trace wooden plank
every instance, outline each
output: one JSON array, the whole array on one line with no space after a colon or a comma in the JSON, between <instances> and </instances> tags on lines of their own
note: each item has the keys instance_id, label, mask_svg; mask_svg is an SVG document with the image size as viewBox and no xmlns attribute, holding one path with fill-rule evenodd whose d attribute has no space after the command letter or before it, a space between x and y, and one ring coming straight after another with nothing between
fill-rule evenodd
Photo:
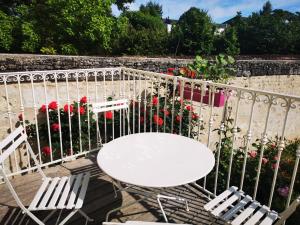
<instances>
[{"instance_id":1,"label":"wooden plank","mask_svg":"<svg viewBox=\"0 0 300 225\"><path fill-rule=\"evenodd\" d=\"M20 126L11 133L5 138L5 139L0 142L0 148L1 150L5 147L11 142L19 135L23 132L24 128L21 126Z\"/></svg>"},{"instance_id":2,"label":"wooden plank","mask_svg":"<svg viewBox=\"0 0 300 225\"><path fill-rule=\"evenodd\" d=\"M47 207L47 209L56 209L56 204L59 198L59 197L62 193L64 186L68 179L68 177L62 177L60 180L58 185L52 198Z\"/></svg>"},{"instance_id":3,"label":"wooden plank","mask_svg":"<svg viewBox=\"0 0 300 225\"><path fill-rule=\"evenodd\" d=\"M74 181L76 176L72 175L73 176L70 176L66 184L59 202L57 206L57 209L64 209L66 204L66 201L69 196L69 193L72 185Z\"/></svg>"},{"instance_id":4,"label":"wooden plank","mask_svg":"<svg viewBox=\"0 0 300 225\"><path fill-rule=\"evenodd\" d=\"M84 174L80 174L76 176L76 180L74 184L73 188L70 194L67 206L66 207L67 209L71 209L74 208L75 204L74 205L76 197L80 187L82 183L82 179Z\"/></svg>"},{"instance_id":5,"label":"wooden plank","mask_svg":"<svg viewBox=\"0 0 300 225\"><path fill-rule=\"evenodd\" d=\"M82 207L83 203L86 193L90 177L90 173L86 173L84 177L82 182L82 186L79 194L78 197L75 207L75 209L80 209Z\"/></svg>"},{"instance_id":6,"label":"wooden plank","mask_svg":"<svg viewBox=\"0 0 300 225\"><path fill-rule=\"evenodd\" d=\"M15 151L18 146L24 142L27 138L28 137L24 134L22 134L16 141L12 143L13 144L9 146L0 156L0 164L4 162L4 160L8 158L11 153ZM10 142L13 141L12 139Z\"/></svg>"}]
</instances>

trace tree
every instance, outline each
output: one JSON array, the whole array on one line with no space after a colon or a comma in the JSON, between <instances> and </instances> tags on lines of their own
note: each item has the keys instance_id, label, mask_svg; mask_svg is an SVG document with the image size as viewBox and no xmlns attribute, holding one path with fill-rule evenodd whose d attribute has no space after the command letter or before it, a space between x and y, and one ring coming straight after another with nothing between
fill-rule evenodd
<instances>
[{"instance_id":1,"label":"tree","mask_svg":"<svg viewBox=\"0 0 300 225\"><path fill-rule=\"evenodd\" d=\"M162 7L162 6L158 4L151 1L149 2L145 5L142 4L140 7L140 11L144 13L145 14L149 13L147 14L157 17L162 17L163 12Z\"/></svg>"},{"instance_id":2,"label":"tree","mask_svg":"<svg viewBox=\"0 0 300 225\"><path fill-rule=\"evenodd\" d=\"M162 7L154 3L149 2L145 5L141 5L140 10L138 11L129 11L123 12L121 16L128 18L128 27L126 32L120 38L118 46L121 47L115 52L119 54L142 55L160 55L164 54L166 50L167 32L166 28L162 20L160 15Z\"/></svg>"},{"instance_id":3,"label":"tree","mask_svg":"<svg viewBox=\"0 0 300 225\"><path fill-rule=\"evenodd\" d=\"M194 7L192 7L187 11L180 17L175 29L174 30L175 34L170 34L176 38L180 38L180 39L170 41L173 43L178 43L178 52L181 54L191 55L200 54L210 54L213 49L213 44L215 27L212 23L211 18L207 14L207 12Z\"/></svg>"},{"instance_id":4,"label":"tree","mask_svg":"<svg viewBox=\"0 0 300 225\"><path fill-rule=\"evenodd\" d=\"M271 14L272 10L272 6L270 2L271 1L267 1L263 6L262 10L260 12L261 15L267 15Z\"/></svg>"},{"instance_id":5,"label":"tree","mask_svg":"<svg viewBox=\"0 0 300 225\"><path fill-rule=\"evenodd\" d=\"M224 53L228 54L229 55L238 55L240 51L236 28L232 26L228 26L223 33L216 37L215 42L215 54Z\"/></svg>"},{"instance_id":6,"label":"tree","mask_svg":"<svg viewBox=\"0 0 300 225\"><path fill-rule=\"evenodd\" d=\"M13 18L8 15L2 11L0 9L0 51L9 51L11 48L13 44L13 33L14 23Z\"/></svg>"}]
</instances>

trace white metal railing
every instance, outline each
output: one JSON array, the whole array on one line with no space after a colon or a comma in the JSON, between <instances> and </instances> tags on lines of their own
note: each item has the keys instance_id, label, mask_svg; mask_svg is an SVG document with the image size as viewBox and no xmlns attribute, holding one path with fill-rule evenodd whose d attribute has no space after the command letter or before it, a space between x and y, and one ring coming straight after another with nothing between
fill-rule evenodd
<instances>
[{"instance_id":1,"label":"white metal railing","mask_svg":"<svg viewBox=\"0 0 300 225\"><path fill-rule=\"evenodd\" d=\"M175 133L199 140L204 143L215 152L216 162L216 167L211 175L199 181L203 187L216 194L233 184L237 185L242 189L253 192L254 199L261 197L263 191L270 193L265 203L271 207L281 181L278 179L280 170L282 153L285 149L286 139L300 137L300 109L300 97L226 85L126 68L103 68L99 69L85 69L17 72L0 74L0 93L2 97L0 101L0 122L1 126L0 135L3 139L7 134L7 130L13 131L20 123L26 128L39 161L44 166L62 162L99 149L100 141L94 131L101 129L105 143L119 136L128 134L130 129L132 133L145 132L166 132ZM100 118L93 115L90 104L106 101L110 98L115 99L129 99L131 103L129 110L130 124L126 123L125 116L121 113L106 114ZM33 170L27 149L20 149L5 165L11 176ZM272 178L269 187L261 180L262 170L265 174L265 152L269 146L271 138L277 137L274 149L276 157L272 172L268 175ZM292 160L293 164L288 185L289 191L285 201L287 207L290 203L297 178L300 151L300 147L294 153ZM253 168L253 143L256 143L257 163L254 173L247 168ZM246 181L250 176L256 177L252 182ZM44 105L42 116L38 108ZM221 107L215 107L219 100ZM43 149L45 142L49 148ZM55 120L56 127L52 125Z\"/></svg>"}]
</instances>

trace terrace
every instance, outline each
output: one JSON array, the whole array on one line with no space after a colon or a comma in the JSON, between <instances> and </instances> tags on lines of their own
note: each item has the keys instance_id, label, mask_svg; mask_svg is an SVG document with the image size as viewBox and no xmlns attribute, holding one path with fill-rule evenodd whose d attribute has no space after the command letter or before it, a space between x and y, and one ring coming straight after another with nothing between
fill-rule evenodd
<instances>
[{"instance_id":1,"label":"terrace","mask_svg":"<svg viewBox=\"0 0 300 225\"><path fill-rule=\"evenodd\" d=\"M154 132L172 133L185 136L202 142L214 152L216 163L210 174L197 182L203 189L191 185L165 189L163 193L182 196L188 200L191 210L186 212L182 205L173 201L164 202L167 216L173 223L208 224L212 222L208 214L203 208L209 197L219 194L230 186L235 185L262 203L280 212L287 208L299 193L299 171L298 166L300 155L299 141L291 141L300 135L299 105L300 97L238 87L126 68L95 69L4 73L0 75L1 94L0 107L1 140L5 138L9 133L21 124L25 128L31 144L47 175L64 175L90 171L92 175L83 210L95 220L94 224L101 224L107 212L117 207L129 204L132 200L141 199L139 203L129 206L110 216L110 220L115 221L140 220L145 221L164 221L155 199L143 200L142 196L123 191L115 198L110 178L98 168L95 157L101 146L97 131L101 130L101 138L104 143L129 133ZM38 175L34 172L36 168L28 158L28 149L21 149L4 162L5 168L22 200L29 203L39 185ZM1 184L0 215L0 224L35 224L17 208L5 185ZM112 99L116 100L125 98L130 101L129 113L130 127L125 123L124 116L117 112L112 115L93 115L91 104ZM70 224L84 224L83 218L78 215L71 219ZM290 225L299 219L299 210L290 219ZM59 212L48 224L54 224ZM153 120L153 115L158 115L160 120ZM134 187L143 191L150 191L143 188ZM60 126L53 127L53 123ZM41 213L40 217L46 216Z\"/></svg>"}]
</instances>

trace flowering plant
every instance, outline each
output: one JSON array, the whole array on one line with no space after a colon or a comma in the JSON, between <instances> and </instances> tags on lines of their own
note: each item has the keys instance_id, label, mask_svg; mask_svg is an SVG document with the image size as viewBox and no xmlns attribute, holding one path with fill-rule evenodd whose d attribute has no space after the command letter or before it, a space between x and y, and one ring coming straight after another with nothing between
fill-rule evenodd
<instances>
[{"instance_id":1,"label":"flowering plant","mask_svg":"<svg viewBox=\"0 0 300 225\"><path fill-rule=\"evenodd\" d=\"M211 61L205 59L200 56L196 56L193 63L187 65L187 67L183 67L176 70L175 68L168 68L167 73L168 75L172 75L181 76L193 79L200 79L205 80L222 83L227 83L230 76L232 76L235 71L232 67L235 61L233 57L226 55L220 54L216 56L215 55L215 59Z\"/></svg>"},{"instance_id":2,"label":"flowering plant","mask_svg":"<svg viewBox=\"0 0 300 225\"><path fill-rule=\"evenodd\" d=\"M277 166L278 159L278 146L281 138L275 137L276 138L269 139L263 147L260 139L251 144L247 152L247 161L245 174L243 192L251 194L254 190L262 148L263 149L263 153L261 161L261 166L259 182L256 199L263 204L267 204L269 195L265 193L270 191L274 173ZM217 142L216 147L220 147L220 160L218 178L218 190L225 190L227 182L229 166L231 154L233 151L233 156L231 174L230 185L239 186L242 174L245 151L245 146L234 150L232 141L233 129L232 125L234 121L229 115L225 122L225 129L221 131L218 128L216 131L223 136L221 143ZM286 140L286 145L282 153L280 161L272 208L278 211L284 210L286 199L289 193L289 184L290 184L296 157L295 156L297 147L300 143L300 139L296 139L294 140ZM210 190L214 189L215 170L207 177L207 183ZM292 198L297 197L300 193L300 178L298 176L295 182L294 191ZM236 132L240 132L239 127ZM300 171L298 168L298 175Z\"/></svg>"}]
</instances>

